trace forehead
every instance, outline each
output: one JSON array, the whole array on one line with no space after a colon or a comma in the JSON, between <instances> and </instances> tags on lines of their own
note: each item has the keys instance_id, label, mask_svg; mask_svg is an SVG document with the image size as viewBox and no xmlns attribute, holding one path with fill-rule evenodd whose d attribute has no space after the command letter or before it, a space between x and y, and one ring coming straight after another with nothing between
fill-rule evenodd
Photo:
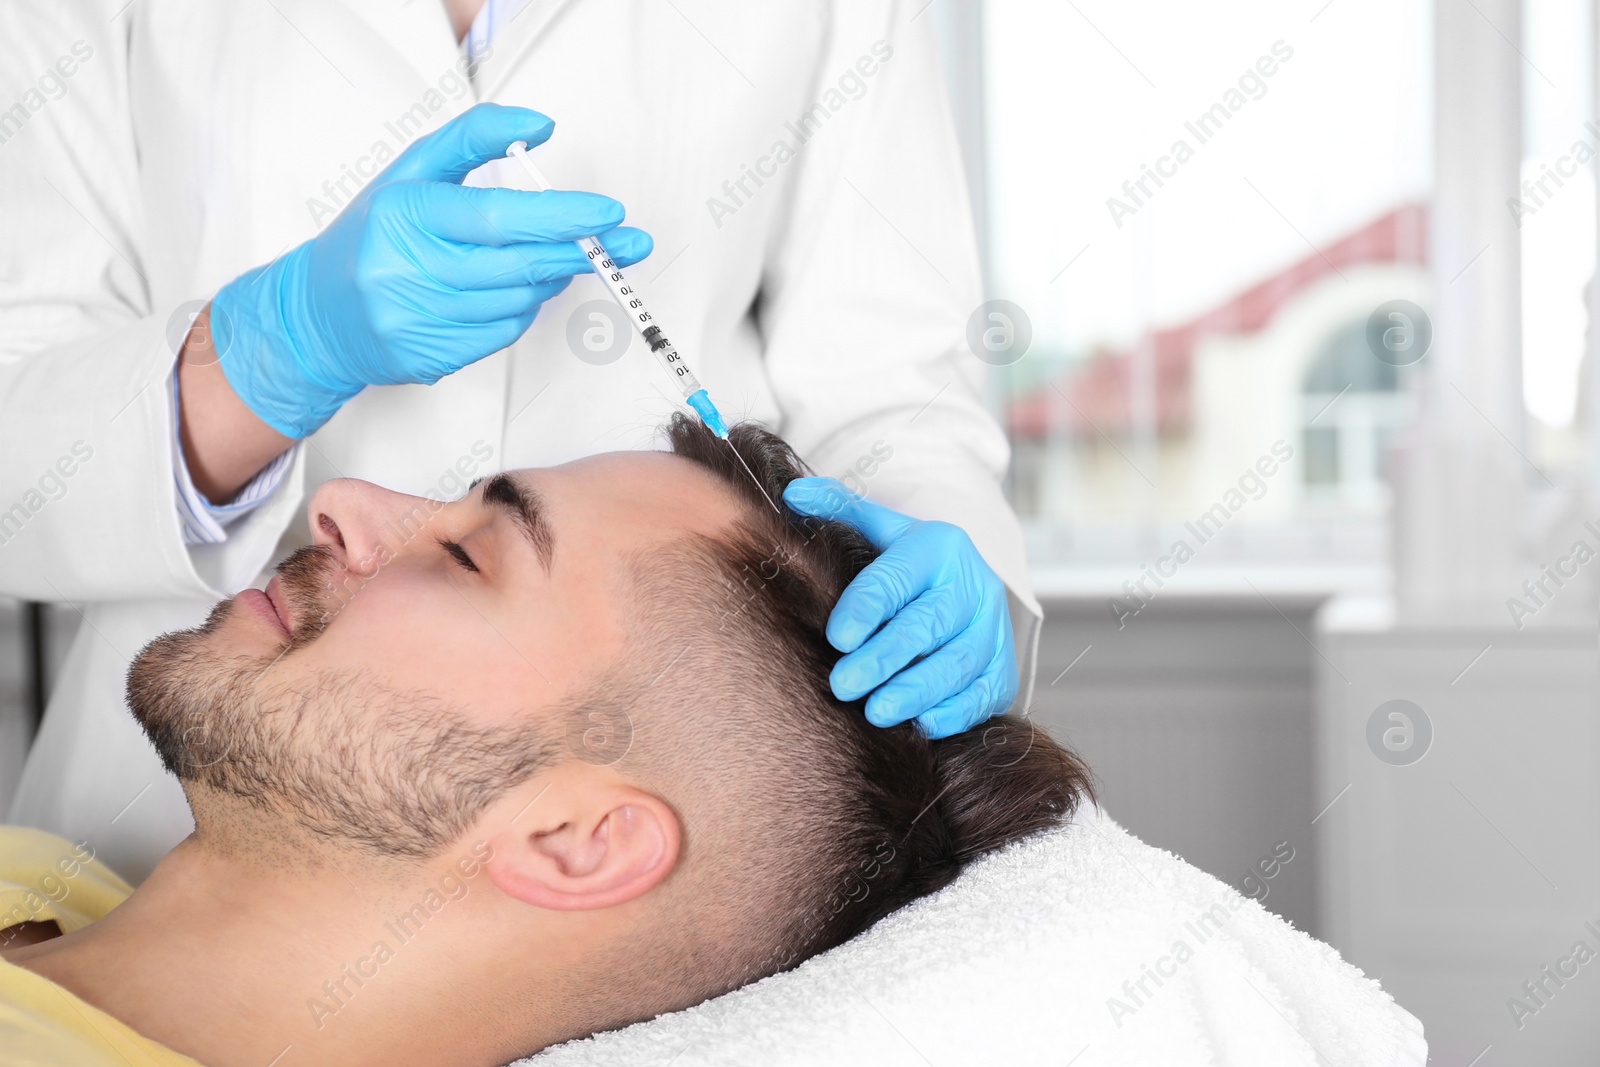
<instances>
[{"instance_id":1,"label":"forehead","mask_svg":"<svg viewBox=\"0 0 1600 1067\"><path fill-rule=\"evenodd\" d=\"M722 532L743 513L745 506L719 477L696 463L667 452L637 451L598 454L555 467L515 472L532 484L544 499L557 544L556 556L585 551L585 545L623 550L670 538L673 533L697 532L712 535Z\"/></svg>"}]
</instances>

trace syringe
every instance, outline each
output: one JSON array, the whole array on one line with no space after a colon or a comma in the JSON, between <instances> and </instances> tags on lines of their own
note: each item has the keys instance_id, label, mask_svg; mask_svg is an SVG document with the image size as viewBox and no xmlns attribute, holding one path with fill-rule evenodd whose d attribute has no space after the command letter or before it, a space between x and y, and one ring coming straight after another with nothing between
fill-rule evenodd
<instances>
[{"instance_id":1,"label":"syringe","mask_svg":"<svg viewBox=\"0 0 1600 1067\"><path fill-rule=\"evenodd\" d=\"M686 403L718 438L728 442L729 432L724 421L703 387L657 323L600 242L593 236L579 238L576 243L585 253L592 268L630 319L658 360L681 391ZM508 145L507 155L518 160L538 191L547 191L552 188L528 155L526 142L516 141ZM782 514L730 440L730 447L773 510Z\"/></svg>"},{"instance_id":2,"label":"syringe","mask_svg":"<svg viewBox=\"0 0 1600 1067\"><path fill-rule=\"evenodd\" d=\"M645 308L645 302L622 275L622 270L594 237L578 237L578 245L589 258L589 264L624 310L650 349L682 392L684 402L692 408L709 430L726 442L741 466L775 512L783 513L744 458L728 439L728 426L690 368ZM545 192L550 186L528 155L528 141L511 141L505 152L520 163L539 192Z\"/></svg>"}]
</instances>

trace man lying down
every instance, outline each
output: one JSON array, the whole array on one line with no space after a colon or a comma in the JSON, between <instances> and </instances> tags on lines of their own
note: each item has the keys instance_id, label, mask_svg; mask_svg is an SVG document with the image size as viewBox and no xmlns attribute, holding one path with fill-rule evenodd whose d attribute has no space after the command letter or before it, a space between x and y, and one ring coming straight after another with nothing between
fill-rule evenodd
<instances>
[{"instance_id":1,"label":"man lying down","mask_svg":"<svg viewBox=\"0 0 1600 1067\"><path fill-rule=\"evenodd\" d=\"M135 658L127 683L131 710L185 790L197 827L134 892L79 847L34 831L5 830L0 887L33 879L43 907L17 928L0 964L0 1042L10 1063L369 1064L499 1065L552 1044L695 1004L837 946L909 902L948 884L970 859L1067 818L1090 787L1076 759L1022 719L1006 718L938 742L908 724L883 730L831 695L825 621L838 594L875 553L849 526L775 511L725 444L681 416L668 429L671 452L622 452L494 476L443 507L348 479L323 485L310 504L315 543L287 558L265 595L251 590L218 605L201 628L161 636ZM747 424L731 438L773 500L803 468L780 439ZM399 530L406 540L359 583L351 575Z\"/></svg>"}]
</instances>

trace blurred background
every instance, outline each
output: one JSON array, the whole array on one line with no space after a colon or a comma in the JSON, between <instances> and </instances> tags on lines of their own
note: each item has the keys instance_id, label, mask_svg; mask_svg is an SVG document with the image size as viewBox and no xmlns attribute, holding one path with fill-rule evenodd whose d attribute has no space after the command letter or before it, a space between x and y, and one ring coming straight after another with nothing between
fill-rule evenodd
<instances>
[{"instance_id":1,"label":"blurred background","mask_svg":"<svg viewBox=\"0 0 1600 1067\"><path fill-rule=\"evenodd\" d=\"M1033 713L1095 767L1108 811L1138 836L1181 855L1339 949L1425 1023L1435 1065L1600 1063L1600 936L1600 796L1595 788L1600 702L1600 368L1596 286L1597 0L1280 0L1265 2L931 0L914 15L936 23L993 299L973 313L974 352L992 366L991 399L1014 444L1009 494L1025 525L1045 622ZM79 616L0 600L0 787L13 785L35 717Z\"/></svg>"},{"instance_id":2,"label":"blurred background","mask_svg":"<svg viewBox=\"0 0 1600 1067\"><path fill-rule=\"evenodd\" d=\"M1595 787L1600 697L1600 419L1595 322L1597 24L1594 0L1331 0L1037 4L935 0L925 11L937 23L986 259L989 304L975 312L977 354L992 364L992 399L1014 445L1009 494L1027 529L1038 592L1047 609L1033 713L1089 759L1110 813L1141 838L1178 853L1336 947L1425 1023L1435 1065L1600 1064L1600 967L1577 961L1600 953L1600 800ZM1256 865L1286 841L1294 858L1265 880Z\"/></svg>"}]
</instances>

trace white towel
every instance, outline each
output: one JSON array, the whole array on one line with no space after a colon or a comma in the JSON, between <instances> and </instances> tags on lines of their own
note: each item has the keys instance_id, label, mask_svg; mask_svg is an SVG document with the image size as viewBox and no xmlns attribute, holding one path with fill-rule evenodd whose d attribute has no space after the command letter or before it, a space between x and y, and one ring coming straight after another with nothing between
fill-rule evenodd
<instances>
[{"instance_id":1,"label":"white towel","mask_svg":"<svg viewBox=\"0 0 1600 1067\"><path fill-rule=\"evenodd\" d=\"M1335 952L1208 874L1131 836L1101 811L1086 804L1069 825L1012 845L971 865L951 886L886 918L863 935L792 970L681 1012L547 1050L520 1063L532 1067L711 1067L860 1064L876 1067L948 1067L983 1064L1107 1067L1111 1065L1262 1065L1266 1067L1422 1067L1427 1057L1421 1024Z\"/></svg>"}]
</instances>

